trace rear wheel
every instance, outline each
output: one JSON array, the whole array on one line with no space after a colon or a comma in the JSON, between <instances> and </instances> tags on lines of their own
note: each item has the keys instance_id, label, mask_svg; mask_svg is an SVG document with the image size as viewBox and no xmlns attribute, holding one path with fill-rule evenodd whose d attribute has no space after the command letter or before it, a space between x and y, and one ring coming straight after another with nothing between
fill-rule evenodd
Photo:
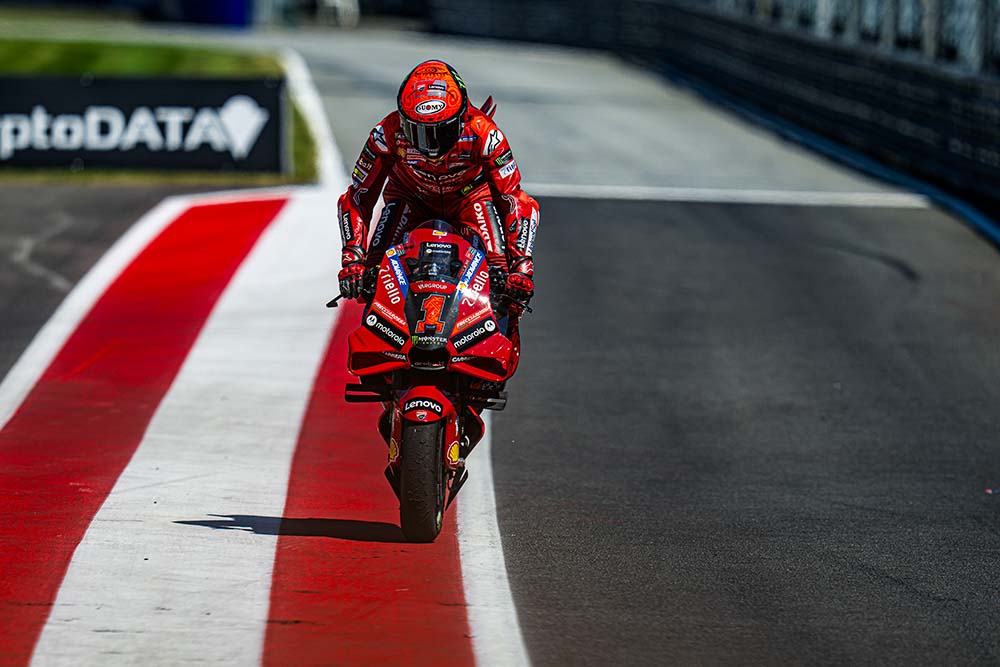
<instances>
[{"instance_id":1,"label":"rear wheel","mask_svg":"<svg viewBox=\"0 0 1000 667\"><path fill-rule=\"evenodd\" d=\"M446 479L443 462L443 449L444 421L426 424L404 423L402 437L402 460L400 466L400 518L402 531L409 542L432 542L441 530L445 505Z\"/></svg>"}]
</instances>

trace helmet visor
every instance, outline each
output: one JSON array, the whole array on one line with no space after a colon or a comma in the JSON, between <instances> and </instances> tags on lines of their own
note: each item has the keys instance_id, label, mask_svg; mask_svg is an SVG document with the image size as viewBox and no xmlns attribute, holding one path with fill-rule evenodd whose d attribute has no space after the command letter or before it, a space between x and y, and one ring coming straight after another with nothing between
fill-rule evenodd
<instances>
[{"instance_id":1,"label":"helmet visor","mask_svg":"<svg viewBox=\"0 0 1000 667\"><path fill-rule=\"evenodd\" d=\"M400 114L402 129L407 140L421 153L432 158L440 157L453 147L459 138L461 130L461 117L457 116L448 120L433 124L420 123L412 121Z\"/></svg>"}]
</instances>

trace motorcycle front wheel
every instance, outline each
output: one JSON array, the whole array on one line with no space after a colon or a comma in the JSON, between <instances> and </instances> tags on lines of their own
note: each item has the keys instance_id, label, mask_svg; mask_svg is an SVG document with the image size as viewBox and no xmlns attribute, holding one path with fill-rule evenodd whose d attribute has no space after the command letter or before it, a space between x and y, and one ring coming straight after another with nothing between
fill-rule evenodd
<instances>
[{"instance_id":1,"label":"motorcycle front wheel","mask_svg":"<svg viewBox=\"0 0 1000 667\"><path fill-rule=\"evenodd\" d=\"M400 520L402 532L409 542L431 542L440 534L445 506L446 479L443 462L444 421L425 424L403 423L400 474Z\"/></svg>"}]
</instances>

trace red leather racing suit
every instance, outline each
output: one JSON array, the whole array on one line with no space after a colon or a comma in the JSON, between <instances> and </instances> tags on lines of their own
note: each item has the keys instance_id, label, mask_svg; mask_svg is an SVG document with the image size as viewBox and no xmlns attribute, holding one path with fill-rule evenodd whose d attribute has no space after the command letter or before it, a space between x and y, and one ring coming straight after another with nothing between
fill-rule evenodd
<instances>
[{"instance_id":1,"label":"red leather racing suit","mask_svg":"<svg viewBox=\"0 0 1000 667\"><path fill-rule=\"evenodd\" d=\"M538 204L520 188L520 173L505 136L488 116L478 109L470 107L463 117L463 134L449 152L437 159L428 159L408 142L401 129L397 112L390 113L371 132L353 170L351 185L338 201L338 218L342 235L346 263L364 255L373 209L385 184L383 212L372 233L366 256L366 266L378 266L387 248L401 241L404 233L427 219L435 218L466 225L476 230L486 246L488 265L533 276L532 252L539 216Z\"/></svg>"}]
</instances>

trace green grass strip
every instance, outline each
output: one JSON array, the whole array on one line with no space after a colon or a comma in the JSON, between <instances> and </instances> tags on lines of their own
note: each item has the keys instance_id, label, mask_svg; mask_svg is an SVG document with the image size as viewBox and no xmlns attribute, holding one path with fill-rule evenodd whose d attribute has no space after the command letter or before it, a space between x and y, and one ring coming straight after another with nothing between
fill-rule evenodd
<instances>
[{"instance_id":1,"label":"green grass strip","mask_svg":"<svg viewBox=\"0 0 1000 667\"><path fill-rule=\"evenodd\" d=\"M5 39L0 42L0 72L11 74L25 74L69 75L88 73L95 75L131 76L238 77L279 77L283 70L274 57L266 53L233 51L201 47L164 44L121 43L82 41L56 41L33 39Z\"/></svg>"}]
</instances>

